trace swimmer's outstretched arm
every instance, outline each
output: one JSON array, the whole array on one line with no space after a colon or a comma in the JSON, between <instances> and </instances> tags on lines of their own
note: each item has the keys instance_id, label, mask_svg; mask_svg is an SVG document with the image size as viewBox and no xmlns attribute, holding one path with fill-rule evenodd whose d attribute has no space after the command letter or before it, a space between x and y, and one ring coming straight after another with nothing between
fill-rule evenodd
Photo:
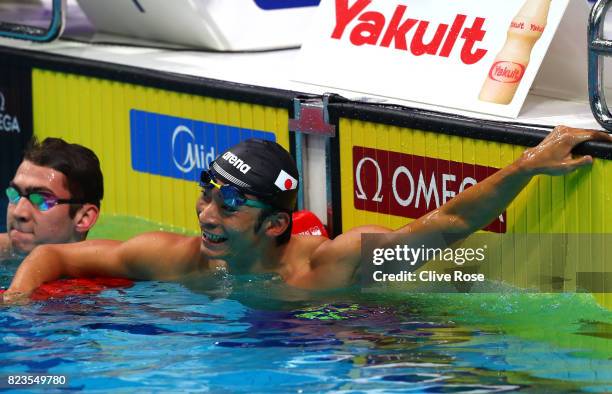
<instances>
[{"instance_id":1,"label":"swimmer's outstretched arm","mask_svg":"<svg viewBox=\"0 0 612 394\"><path fill-rule=\"evenodd\" d=\"M540 174L561 175L590 164L593 160L591 156L573 158L571 152L574 147L583 142L593 140L612 142L612 136L602 132L558 126L537 146L526 150L519 159L477 184L467 189L439 208L395 231L381 226L364 226L355 228L331 240L322 243L311 256L311 271L303 279L301 285L305 287L326 287L330 288L349 285L354 282L360 258L361 248L361 235L365 233L389 233L413 235L415 240L419 245L424 241L427 247L443 247L453 242L464 238L492 222L531 180L533 176Z\"/></svg>"},{"instance_id":2,"label":"swimmer's outstretched arm","mask_svg":"<svg viewBox=\"0 0 612 394\"><path fill-rule=\"evenodd\" d=\"M155 232L141 235L124 242L108 240L95 240L69 244L53 245L42 245L33 250L19 267L9 288L4 295L5 300L15 296L28 296L37 288L44 283L66 277L114 277L138 280L178 280L195 268L200 242L198 237L187 237L177 234L162 232Z\"/></svg>"}]
</instances>

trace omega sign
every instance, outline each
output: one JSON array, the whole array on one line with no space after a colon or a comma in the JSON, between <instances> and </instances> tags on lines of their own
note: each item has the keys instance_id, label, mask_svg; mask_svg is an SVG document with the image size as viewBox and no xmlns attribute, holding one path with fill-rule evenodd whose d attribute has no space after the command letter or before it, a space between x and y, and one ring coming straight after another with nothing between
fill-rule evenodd
<instances>
[{"instance_id":1,"label":"omega sign","mask_svg":"<svg viewBox=\"0 0 612 394\"><path fill-rule=\"evenodd\" d=\"M17 117L9 114L5 113L6 109L6 100L4 95L0 90L0 132L16 133L20 133L20 128L19 123Z\"/></svg>"},{"instance_id":2,"label":"omega sign","mask_svg":"<svg viewBox=\"0 0 612 394\"><path fill-rule=\"evenodd\" d=\"M354 204L356 209L411 218L417 218L439 207L465 189L481 181L498 170L496 168L393 152L363 147L353 146ZM506 232L506 211L501 216L485 228L485 230L501 233Z\"/></svg>"}]
</instances>

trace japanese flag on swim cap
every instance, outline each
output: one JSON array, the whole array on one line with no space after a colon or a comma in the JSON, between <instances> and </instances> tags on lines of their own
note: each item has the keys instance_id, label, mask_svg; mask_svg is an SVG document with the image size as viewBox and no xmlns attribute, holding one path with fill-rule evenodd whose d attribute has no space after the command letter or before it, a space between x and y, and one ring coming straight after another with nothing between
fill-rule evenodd
<instances>
[{"instance_id":1,"label":"japanese flag on swim cap","mask_svg":"<svg viewBox=\"0 0 612 394\"><path fill-rule=\"evenodd\" d=\"M298 182L299 177L296 164L290 153L280 145L273 141L252 138L241 142L219 155L211 165L211 168L224 183L232 184L246 193L254 195L275 206L286 210L293 211L297 200Z\"/></svg>"}]
</instances>

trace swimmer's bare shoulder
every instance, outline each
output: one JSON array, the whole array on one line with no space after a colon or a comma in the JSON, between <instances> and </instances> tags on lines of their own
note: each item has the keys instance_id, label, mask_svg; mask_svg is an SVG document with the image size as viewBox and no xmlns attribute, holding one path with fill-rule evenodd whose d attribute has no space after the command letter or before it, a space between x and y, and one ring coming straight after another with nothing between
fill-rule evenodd
<instances>
[{"instance_id":1,"label":"swimmer's bare shoulder","mask_svg":"<svg viewBox=\"0 0 612 394\"><path fill-rule=\"evenodd\" d=\"M300 271L287 280L288 284L301 288L322 290L349 287L355 283L358 267L361 256L361 233L383 233L391 231L381 226L371 225L354 228L332 239L321 237L304 237L309 239L296 239L299 243L294 249L294 258L299 261L300 257L308 259L304 266L308 268Z\"/></svg>"},{"instance_id":2,"label":"swimmer's bare shoulder","mask_svg":"<svg viewBox=\"0 0 612 394\"><path fill-rule=\"evenodd\" d=\"M127 265L130 269L129 274L135 279L178 280L199 270L200 252L201 239L196 236L188 236L167 232L150 232L135 237L121 244L117 251L117 257L123 265Z\"/></svg>"},{"instance_id":3,"label":"swimmer's bare shoulder","mask_svg":"<svg viewBox=\"0 0 612 394\"><path fill-rule=\"evenodd\" d=\"M8 234L6 233L0 233L0 261L8 257L9 255L9 248L10 250Z\"/></svg>"},{"instance_id":4,"label":"swimmer's bare shoulder","mask_svg":"<svg viewBox=\"0 0 612 394\"><path fill-rule=\"evenodd\" d=\"M288 274L284 278L287 284L300 288L311 289L321 289L343 287L348 281L339 280L337 276L349 276L340 272L344 270L339 265L335 265L336 269L324 270L321 269L322 254L328 255L323 259L337 263L335 254L329 252L332 241L326 237L319 236L299 235L293 235L285 253L283 260L291 267ZM324 264L330 266L333 264Z\"/></svg>"}]
</instances>

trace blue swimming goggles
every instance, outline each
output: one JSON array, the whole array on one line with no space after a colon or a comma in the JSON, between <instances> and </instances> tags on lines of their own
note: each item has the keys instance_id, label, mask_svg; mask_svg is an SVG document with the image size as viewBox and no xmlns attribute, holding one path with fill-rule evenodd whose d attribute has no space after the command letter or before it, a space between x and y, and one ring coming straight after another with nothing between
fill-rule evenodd
<instances>
[{"instance_id":1,"label":"blue swimming goggles","mask_svg":"<svg viewBox=\"0 0 612 394\"><path fill-rule=\"evenodd\" d=\"M225 205L231 209L235 210L244 205L245 206L264 209L272 209L272 206L261 201L246 198L243 192L235 186L226 184L222 185L218 184L213 172L209 170L207 171L202 171L200 177L200 186L208 191L214 188L218 188Z\"/></svg>"},{"instance_id":2,"label":"blue swimming goggles","mask_svg":"<svg viewBox=\"0 0 612 394\"><path fill-rule=\"evenodd\" d=\"M5 190L10 204L16 205L22 197L27 198L32 204L35 207L40 211L47 211L55 206L59 204L81 204L85 203L84 201L71 199L60 199L51 193L43 191L28 193L21 193L17 188L10 186Z\"/></svg>"}]
</instances>

